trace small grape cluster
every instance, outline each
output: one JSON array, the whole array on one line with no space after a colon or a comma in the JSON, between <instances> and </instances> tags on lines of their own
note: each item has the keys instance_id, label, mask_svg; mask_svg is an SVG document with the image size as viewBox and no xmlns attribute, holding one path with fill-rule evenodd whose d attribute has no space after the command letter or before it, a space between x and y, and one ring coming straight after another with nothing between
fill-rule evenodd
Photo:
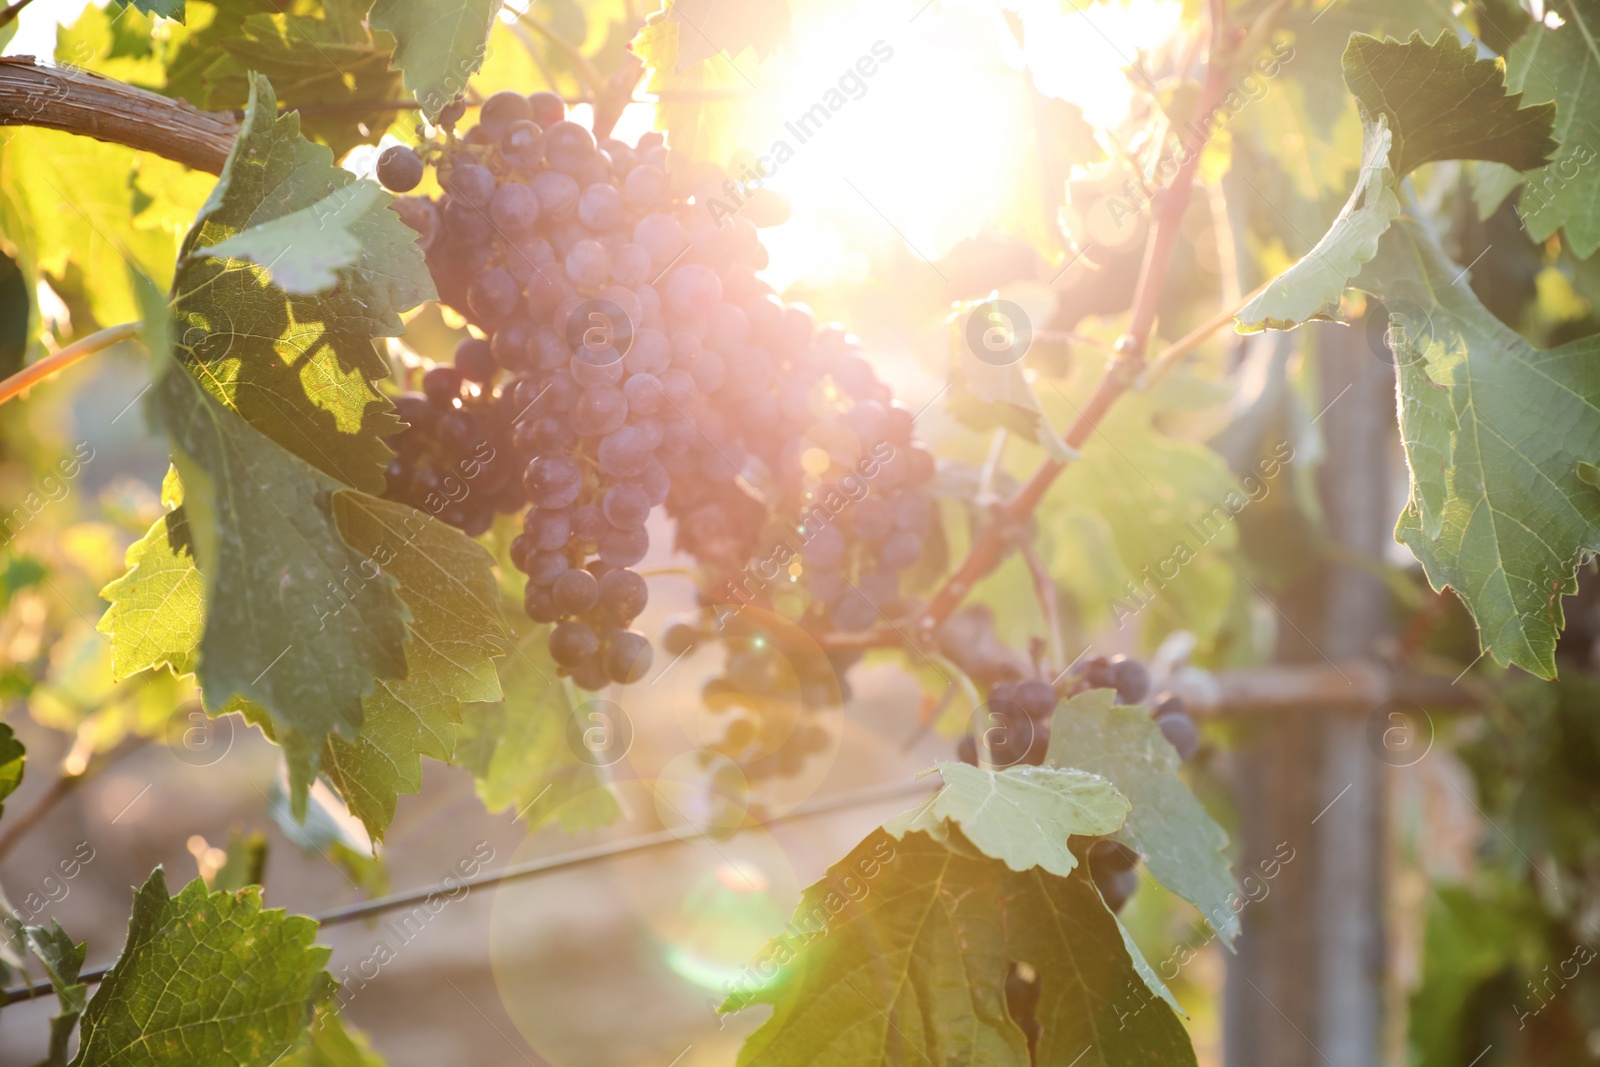
<instances>
[{"instance_id":1,"label":"small grape cluster","mask_svg":"<svg viewBox=\"0 0 1600 1067\"><path fill-rule=\"evenodd\" d=\"M1091 689L1106 688L1115 690L1117 704L1138 705L1148 698L1152 682L1147 667L1127 655L1097 656L1084 660L1071 677L1053 685L1037 679L1007 679L990 685L984 723L979 726L988 742L990 763L999 768L1019 764L1042 765L1049 747L1050 725L1058 700ZM1108 838L1096 840L1087 852L1091 875L1110 909L1119 912L1138 886L1138 853L1122 844ZM1183 762L1192 759L1201 747L1198 729L1178 695L1164 692L1157 696L1150 714ZM958 743L958 758L974 766L980 762L975 735L964 735Z\"/></svg>"}]
</instances>

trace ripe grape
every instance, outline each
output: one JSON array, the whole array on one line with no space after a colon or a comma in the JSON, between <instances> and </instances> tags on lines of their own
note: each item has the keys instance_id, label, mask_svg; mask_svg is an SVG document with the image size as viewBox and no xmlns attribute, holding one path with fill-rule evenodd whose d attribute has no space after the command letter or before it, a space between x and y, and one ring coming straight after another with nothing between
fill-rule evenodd
<instances>
[{"instance_id":1,"label":"ripe grape","mask_svg":"<svg viewBox=\"0 0 1600 1067\"><path fill-rule=\"evenodd\" d=\"M593 629L583 621L570 619L557 625L550 634L549 643L550 655L558 665L570 669L578 667L590 661L598 650L599 641Z\"/></svg>"},{"instance_id":2,"label":"ripe grape","mask_svg":"<svg viewBox=\"0 0 1600 1067\"><path fill-rule=\"evenodd\" d=\"M385 188L397 193L408 193L420 183L425 169L422 160L412 148L402 145L394 145L384 151L378 158L376 169L377 178Z\"/></svg>"},{"instance_id":3,"label":"ripe grape","mask_svg":"<svg viewBox=\"0 0 1600 1067\"><path fill-rule=\"evenodd\" d=\"M507 90L494 93L484 103L479 113L479 124L490 139L499 140L512 123L530 119L533 110L527 98L521 94Z\"/></svg>"},{"instance_id":4,"label":"ripe grape","mask_svg":"<svg viewBox=\"0 0 1600 1067\"><path fill-rule=\"evenodd\" d=\"M629 684L641 680L648 674L653 658L649 641L641 635L628 631L620 631L611 635L606 655L606 666L611 680L623 684Z\"/></svg>"},{"instance_id":5,"label":"ripe grape","mask_svg":"<svg viewBox=\"0 0 1600 1067\"><path fill-rule=\"evenodd\" d=\"M489 206L490 219L503 236L526 233L534 228L539 214L539 199L529 186L516 182L509 182L500 186L492 196Z\"/></svg>"},{"instance_id":6,"label":"ripe grape","mask_svg":"<svg viewBox=\"0 0 1600 1067\"><path fill-rule=\"evenodd\" d=\"M1155 720L1165 738L1177 752L1180 759L1186 762L1192 759L1200 748L1200 737L1198 729L1193 719L1183 711L1170 711L1156 716Z\"/></svg>"},{"instance_id":7,"label":"ripe grape","mask_svg":"<svg viewBox=\"0 0 1600 1067\"><path fill-rule=\"evenodd\" d=\"M633 620L643 611L648 601L648 586L641 575L619 564L617 569L609 571L600 581L600 602L603 609L611 616L624 624Z\"/></svg>"},{"instance_id":8,"label":"ripe grape","mask_svg":"<svg viewBox=\"0 0 1600 1067\"><path fill-rule=\"evenodd\" d=\"M583 569L569 569L560 575L551 585L551 592L554 603L564 615L581 616L594 608L599 601L599 584L592 574Z\"/></svg>"}]
</instances>

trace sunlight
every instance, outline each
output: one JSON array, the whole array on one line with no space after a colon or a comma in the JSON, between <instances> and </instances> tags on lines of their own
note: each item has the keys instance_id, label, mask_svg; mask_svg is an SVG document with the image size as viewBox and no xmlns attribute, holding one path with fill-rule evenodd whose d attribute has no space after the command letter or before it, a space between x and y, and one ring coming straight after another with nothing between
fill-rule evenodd
<instances>
[{"instance_id":1,"label":"sunlight","mask_svg":"<svg viewBox=\"0 0 1600 1067\"><path fill-rule=\"evenodd\" d=\"M828 19L797 25L794 45L757 67L745 62L740 69L755 87L750 105L732 109L730 139L744 150L736 158L735 177L765 175L765 183L790 198L794 221L766 235L774 257L766 276L781 290L798 281L815 284L860 282L869 262L902 246L918 258L935 261L962 240L1000 223L1016 195L1017 176L1037 167L1030 69L1040 91L1079 104L1093 123L1114 124L1127 114L1133 91L1122 69L1142 48L1152 47L1176 27L1182 5L1168 0L1099 5L1065 20L1051 3L1018 4L1027 47L1020 47L1002 12L992 5L959 0L937 4L909 22L873 9L834 11Z\"/></svg>"}]
</instances>

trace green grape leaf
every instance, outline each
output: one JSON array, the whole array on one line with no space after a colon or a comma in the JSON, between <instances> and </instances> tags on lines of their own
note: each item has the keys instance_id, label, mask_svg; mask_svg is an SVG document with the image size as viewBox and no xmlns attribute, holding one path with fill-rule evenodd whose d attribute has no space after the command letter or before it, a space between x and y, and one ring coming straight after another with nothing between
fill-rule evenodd
<instances>
[{"instance_id":1,"label":"green grape leaf","mask_svg":"<svg viewBox=\"0 0 1600 1067\"><path fill-rule=\"evenodd\" d=\"M180 1062L205 1067L269 1063L302 1041L315 1001L330 985L324 969L330 950L313 945L317 925L310 919L262 909L258 888L237 893L209 892L198 879L169 899L163 870L158 866L135 896L125 948L84 1010L75 1067L137 1067Z\"/></svg>"},{"instance_id":2,"label":"green grape leaf","mask_svg":"<svg viewBox=\"0 0 1600 1067\"><path fill-rule=\"evenodd\" d=\"M1108 781L1093 774L1047 767L1022 765L999 770L984 769L950 761L934 765L944 784L927 804L884 825L885 831L898 838L914 830L944 841L950 826L958 827L964 840L1019 873L1038 867L1062 877L1070 875L1078 862L1068 846L1069 835L1105 836L1120 829L1131 805Z\"/></svg>"},{"instance_id":3,"label":"green grape leaf","mask_svg":"<svg viewBox=\"0 0 1600 1067\"><path fill-rule=\"evenodd\" d=\"M1290 329L1310 319L1337 319L1340 299L1351 278L1377 253L1379 239L1400 212L1400 204L1393 187L1395 178L1388 165L1392 136L1386 115L1380 113L1373 124L1366 126L1361 173L1349 200L1328 230L1311 251L1237 312L1238 333L1251 333L1266 329Z\"/></svg>"},{"instance_id":4,"label":"green grape leaf","mask_svg":"<svg viewBox=\"0 0 1600 1067\"><path fill-rule=\"evenodd\" d=\"M497 701L502 694L492 657L502 642L498 595L491 554L460 531L405 505L342 493L334 502L340 530L347 541L371 563L394 577L412 617L407 655L408 675L404 679L380 680L375 692L364 701L362 731L354 743L329 736L320 762L329 779L374 840L380 840L392 820L399 793L416 793L421 787L421 755L445 762L453 758L463 702ZM342 595L323 607L334 615L343 610Z\"/></svg>"},{"instance_id":5,"label":"green grape leaf","mask_svg":"<svg viewBox=\"0 0 1600 1067\"><path fill-rule=\"evenodd\" d=\"M1346 84L1357 100L1365 123L1376 124L1378 115L1386 116L1394 140L1388 161L1397 181L1424 163L1442 160L1492 160L1524 171L1542 166L1557 147L1551 135L1555 106L1550 104L1521 107L1522 93L1508 91L1500 62L1478 58L1474 46L1459 44L1452 33L1444 32L1431 44L1415 31L1407 41L1383 40L1360 33L1351 36L1342 59Z\"/></svg>"},{"instance_id":6,"label":"green grape leaf","mask_svg":"<svg viewBox=\"0 0 1600 1067\"><path fill-rule=\"evenodd\" d=\"M148 15L162 16L173 19L181 23L185 18L185 0L130 0L132 6L137 10Z\"/></svg>"},{"instance_id":7,"label":"green grape leaf","mask_svg":"<svg viewBox=\"0 0 1600 1067\"><path fill-rule=\"evenodd\" d=\"M1167 379L1148 392L1128 394L1110 411L1083 447L1084 462L1069 465L1039 509L1040 525L1052 540L1051 570L1076 599L1087 622L1109 621L1119 630L1163 635L1178 627L1192 631L1203 644L1214 639L1226 621L1236 581L1227 565L1239 541L1238 518L1270 493L1281 491L1272 477L1236 479L1221 456L1202 445L1163 433L1156 424L1178 406L1173 395L1198 392L1197 383Z\"/></svg>"},{"instance_id":8,"label":"green grape leaf","mask_svg":"<svg viewBox=\"0 0 1600 1067\"><path fill-rule=\"evenodd\" d=\"M1008 321L1004 311L988 308L986 302L967 305L951 322L952 349L954 353L950 388L946 404L951 415L970 429L983 434L1002 427L1038 444L1052 458L1066 463L1076 457L1049 421L1023 367L1020 353L1013 359L1005 347L1025 344L1020 332L1026 327ZM996 362L981 360L974 353L971 336L974 332L981 339L994 336ZM982 321L984 315L996 315L993 328L972 325L975 316Z\"/></svg>"},{"instance_id":9,"label":"green grape leaf","mask_svg":"<svg viewBox=\"0 0 1600 1067\"><path fill-rule=\"evenodd\" d=\"M22 927L22 936L30 952L37 957L58 997L62 1011L51 1019L49 1047L46 1057L37 1067L66 1067L69 1044L86 1006L87 986L78 980L86 955L86 942L75 944L53 918L50 929L32 926Z\"/></svg>"},{"instance_id":10,"label":"green grape leaf","mask_svg":"<svg viewBox=\"0 0 1600 1067\"><path fill-rule=\"evenodd\" d=\"M310 1029L311 1039L305 1046L283 1058L275 1067L384 1067L385 1060L373 1050L365 1034L345 1024L342 1014L332 1002L318 1004Z\"/></svg>"},{"instance_id":11,"label":"green grape leaf","mask_svg":"<svg viewBox=\"0 0 1600 1067\"><path fill-rule=\"evenodd\" d=\"M124 559L128 571L101 590L100 595L109 605L97 628L111 638L114 674L119 680L164 665L177 675L192 673L203 624L203 581L197 568L186 514L181 504L181 484L170 470L163 485L163 502L171 509L154 523L144 536L130 546Z\"/></svg>"},{"instance_id":12,"label":"green grape leaf","mask_svg":"<svg viewBox=\"0 0 1600 1067\"><path fill-rule=\"evenodd\" d=\"M503 701L471 705L465 710L457 760L474 772L481 801L490 812L512 809L531 831L553 819L570 832L605 826L617 818L621 811L604 783L600 767L579 758L567 732L575 712L571 698L548 653L548 628L540 628L522 637L499 662Z\"/></svg>"},{"instance_id":13,"label":"green grape leaf","mask_svg":"<svg viewBox=\"0 0 1600 1067\"><path fill-rule=\"evenodd\" d=\"M391 33L397 42L392 64L403 72L404 83L430 119L467 88L468 79L480 68L487 53L487 38L500 7L500 0L374 0L369 16L371 27Z\"/></svg>"},{"instance_id":14,"label":"green grape leaf","mask_svg":"<svg viewBox=\"0 0 1600 1067\"><path fill-rule=\"evenodd\" d=\"M208 42L203 77L205 107L216 109L240 109L248 102L251 72L269 77L282 104L301 108L301 131L329 145L336 157L370 140L392 123L396 112L385 106L399 96L401 78L389 66L394 43L384 34L376 40L364 22L369 0L323 0L316 18L289 12L253 13L234 22L223 19L225 31Z\"/></svg>"},{"instance_id":15,"label":"green grape leaf","mask_svg":"<svg viewBox=\"0 0 1600 1067\"><path fill-rule=\"evenodd\" d=\"M1507 56L1507 86L1537 99L1554 98L1556 135L1562 144L1562 158L1524 175L1519 210L1531 238L1543 242L1562 227L1576 257L1586 259L1600 247L1600 169L1594 166L1600 134L1593 117L1600 116L1600 51L1595 44L1600 30L1600 1L1573 0L1559 8L1566 24L1553 29L1537 21ZM1493 180L1485 175L1480 182Z\"/></svg>"},{"instance_id":16,"label":"green grape leaf","mask_svg":"<svg viewBox=\"0 0 1600 1067\"><path fill-rule=\"evenodd\" d=\"M277 117L275 93L267 79L255 75L243 126L221 177L185 241L174 288L179 347L208 392L286 450L351 486L376 494L383 490L383 467L393 455L381 437L399 430L392 406L373 386L390 372L373 339L403 333L399 313L435 295L414 233L387 206L393 198L379 191L347 229L362 245L355 266L340 271L340 284L326 293L296 297L273 284L263 269L247 261L211 257L206 250L251 229L307 209L360 180L334 165L330 150L303 139L295 112Z\"/></svg>"},{"instance_id":17,"label":"green grape leaf","mask_svg":"<svg viewBox=\"0 0 1600 1067\"><path fill-rule=\"evenodd\" d=\"M344 580L363 566L364 558L341 537L334 511L334 496L346 490L340 483L284 450L225 407L173 358L170 337L171 321L160 297L145 283L144 338L155 368L150 407L154 421L166 431L184 490L184 509L196 560L204 578L205 623L199 646L198 675L208 706L220 709L237 697L257 705L268 714L304 789L325 738L336 731L355 737L362 721L361 702L380 678L403 678L406 611L388 575L350 587ZM326 609L331 590L346 589L349 606L329 619Z\"/></svg>"},{"instance_id":18,"label":"green grape leaf","mask_svg":"<svg viewBox=\"0 0 1600 1067\"><path fill-rule=\"evenodd\" d=\"M197 252L197 256L251 261L259 265L278 288L292 295L313 295L333 287L340 279L339 272L355 263L362 252L361 240L350 229L365 216L381 194L375 183L362 181L339 188L320 201L298 211L249 228Z\"/></svg>"},{"instance_id":19,"label":"green grape leaf","mask_svg":"<svg viewBox=\"0 0 1600 1067\"><path fill-rule=\"evenodd\" d=\"M1081 693L1058 707L1052 725L1046 765L1081 769L1105 777L1132 802L1132 811L1114 838L1140 853L1151 876L1172 892L1197 906L1222 941L1231 948L1241 926L1231 900L1237 900L1226 856L1227 834L1200 804L1179 775L1180 758L1143 707L1114 706L1115 692L1102 689Z\"/></svg>"},{"instance_id":20,"label":"green grape leaf","mask_svg":"<svg viewBox=\"0 0 1600 1067\"><path fill-rule=\"evenodd\" d=\"M8 724L0 723L0 802L14 793L23 781L26 764L26 749L22 742L16 738L13 730ZM4 811L4 804L0 803L0 816Z\"/></svg>"},{"instance_id":21,"label":"green grape leaf","mask_svg":"<svg viewBox=\"0 0 1600 1067\"><path fill-rule=\"evenodd\" d=\"M1560 597L1577 592L1576 568L1583 555L1600 550L1600 491L1586 480L1583 467L1600 457L1600 338L1585 338L1551 350L1538 351L1485 308L1468 287L1466 276L1416 222L1405 218L1386 234L1378 254L1354 284L1387 302L1395 325L1400 430L1410 469L1411 489L1395 533L1422 563L1434 589L1453 588L1475 618L1485 652L1547 679L1555 676L1555 642L1564 620Z\"/></svg>"},{"instance_id":22,"label":"green grape leaf","mask_svg":"<svg viewBox=\"0 0 1600 1067\"><path fill-rule=\"evenodd\" d=\"M1195 1064L1185 1030L1168 1004L1146 991L1117 923L1082 869L1065 879L1036 868L1020 873L971 849L952 828L950 846L918 831L899 838L876 829L804 893L787 933L773 940L733 983L720 1011L736 1011L757 1003L773 1005L773 1015L747 1040L738 1057L741 1067L821 1064L1072 1064L1076 1067L1107 1067L1132 1063ZM1013 963L1027 963L1039 975L1041 998L1035 1015L1042 1027L1035 1059L1030 1060L1028 1041L1006 1009L1006 978Z\"/></svg>"}]
</instances>

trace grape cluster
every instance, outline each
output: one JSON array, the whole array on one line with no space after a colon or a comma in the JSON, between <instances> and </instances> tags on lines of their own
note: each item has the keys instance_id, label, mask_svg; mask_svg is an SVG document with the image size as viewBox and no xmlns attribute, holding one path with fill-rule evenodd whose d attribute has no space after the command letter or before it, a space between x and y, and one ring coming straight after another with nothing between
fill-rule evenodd
<instances>
[{"instance_id":1,"label":"grape cluster","mask_svg":"<svg viewBox=\"0 0 1600 1067\"><path fill-rule=\"evenodd\" d=\"M413 501L428 469L418 458L450 453L458 440L478 431L495 433L517 475L495 489L493 509L463 501L463 529L484 531L495 511L526 508L522 532L511 544L511 562L527 576L524 605L530 619L553 624L549 652L560 668L584 689L638 681L653 662L649 640L627 629L648 602L646 580L632 569L648 552L647 516L666 500L671 480L662 460L682 453L697 435L692 420L702 403L676 330L692 338L695 321L721 300L721 279L686 251L685 235L669 204L668 153L659 134L647 134L634 145L595 139L588 129L566 119L564 105L555 94L498 92L483 103L477 124L458 137L459 104L441 115L444 143L386 149L378 162L378 180L396 193L415 190L431 163L444 196L400 198L395 208L417 233L442 301L464 315L478 333L458 345L453 366L434 366L424 375L422 397L401 397L402 414L412 426L398 438L389 494Z\"/></svg>"},{"instance_id":2,"label":"grape cluster","mask_svg":"<svg viewBox=\"0 0 1600 1067\"><path fill-rule=\"evenodd\" d=\"M1054 685L1032 678L1010 678L990 684L983 722L978 727L988 744L990 764L1001 767L1023 764L1042 765L1049 747L1049 727L1058 699L1091 689L1106 688L1115 690L1117 704L1140 705L1150 695L1151 679L1147 667L1127 655L1095 656L1084 661L1071 677ZM1109 908L1119 912L1138 886L1137 852L1111 839L1098 839L1088 849L1087 858L1093 878ZM1157 695L1150 714L1183 762L1192 759L1201 747L1198 729L1179 696L1165 692ZM974 734L967 734L958 741L958 758L972 765L979 764L979 748Z\"/></svg>"}]
</instances>

